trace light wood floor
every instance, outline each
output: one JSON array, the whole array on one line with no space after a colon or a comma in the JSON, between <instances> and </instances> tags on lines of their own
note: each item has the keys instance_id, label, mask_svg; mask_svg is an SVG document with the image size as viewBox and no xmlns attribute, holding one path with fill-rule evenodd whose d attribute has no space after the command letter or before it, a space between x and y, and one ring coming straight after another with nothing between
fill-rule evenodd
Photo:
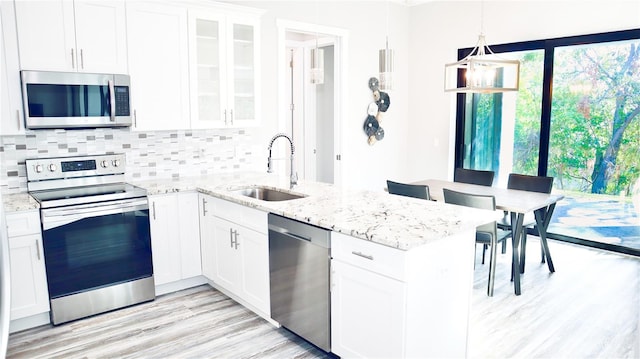
<instances>
[{"instance_id":1,"label":"light wood floor","mask_svg":"<svg viewBox=\"0 0 640 359\"><path fill-rule=\"evenodd\" d=\"M579 358L590 357L613 358L640 358L640 259L594 250L553 241L549 242L557 272L550 275L546 265L540 264L539 243L534 237L529 240L526 272L522 278L522 296L515 296L510 278L510 252L499 256L494 297L486 297L486 278L488 267L477 262L471 312L469 339L469 357L480 358ZM93 317L56 327L45 326L10 335L7 358L178 358L194 357L237 358L267 357L280 358L325 358L324 354L285 330L277 329L207 285L159 297L156 301ZM478 245L478 258L481 251Z\"/></svg>"}]
</instances>

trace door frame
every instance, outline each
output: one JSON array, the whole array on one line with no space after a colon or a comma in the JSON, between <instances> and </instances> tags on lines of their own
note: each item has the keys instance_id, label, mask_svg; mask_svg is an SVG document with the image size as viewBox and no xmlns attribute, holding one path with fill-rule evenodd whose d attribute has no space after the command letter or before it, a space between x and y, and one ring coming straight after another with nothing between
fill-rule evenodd
<instances>
[{"instance_id":1,"label":"door frame","mask_svg":"<svg viewBox=\"0 0 640 359\"><path fill-rule=\"evenodd\" d=\"M290 117L289 96L286 72L288 68L282 65L288 62L286 32L295 32L317 34L323 38L330 37L334 38L333 44L334 48L335 65L334 114L334 184L339 185L343 184L342 155L342 134L347 116L346 111L345 96L348 92L347 82L348 74L348 31L344 29L308 23L280 19L276 19L278 42L277 56L278 60L278 131L284 131L287 127L287 122Z\"/></svg>"}]
</instances>

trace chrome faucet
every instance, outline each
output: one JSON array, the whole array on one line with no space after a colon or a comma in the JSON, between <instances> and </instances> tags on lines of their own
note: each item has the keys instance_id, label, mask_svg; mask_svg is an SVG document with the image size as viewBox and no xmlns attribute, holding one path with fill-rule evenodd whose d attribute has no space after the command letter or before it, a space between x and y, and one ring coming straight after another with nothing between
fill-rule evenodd
<instances>
[{"instance_id":1,"label":"chrome faucet","mask_svg":"<svg viewBox=\"0 0 640 359\"><path fill-rule=\"evenodd\" d=\"M282 137L287 139L290 144L291 154L290 161L291 159L290 174L290 188L297 184L297 175L294 169L294 154L295 148L292 139L287 135L283 133L277 133L271 140L268 148L269 152L268 163L268 168L267 173L273 173L272 162L272 147L275 140Z\"/></svg>"}]
</instances>

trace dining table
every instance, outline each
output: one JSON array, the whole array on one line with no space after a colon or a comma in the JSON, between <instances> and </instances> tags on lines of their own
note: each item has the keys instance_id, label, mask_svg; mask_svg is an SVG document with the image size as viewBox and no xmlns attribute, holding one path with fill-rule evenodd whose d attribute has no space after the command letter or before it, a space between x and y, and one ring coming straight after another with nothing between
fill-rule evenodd
<instances>
[{"instance_id":1,"label":"dining table","mask_svg":"<svg viewBox=\"0 0 640 359\"><path fill-rule=\"evenodd\" d=\"M489 195L494 196L497 210L502 210L509 213L512 226L513 245L512 256L512 276L514 283L514 291L517 296L521 294L520 274L524 272L524 255L525 247L520 245L527 242L522 238L523 232L524 215L533 211L543 251L543 257L546 261L550 272L556 272L554 267L547 241L547 230L557 202L565 197L560 194L551 194L487 186L433 179L428 179L411 183L428 186L431 199L438 201L444 201L443 189L446 188L455 191L478 195Z\"/></svg>"}]
</instances>

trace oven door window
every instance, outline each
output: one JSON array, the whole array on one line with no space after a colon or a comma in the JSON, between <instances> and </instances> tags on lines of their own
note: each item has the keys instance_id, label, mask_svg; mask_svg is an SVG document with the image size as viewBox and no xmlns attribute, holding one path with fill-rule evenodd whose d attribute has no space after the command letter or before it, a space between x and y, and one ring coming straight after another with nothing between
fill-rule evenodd
<instances>
[{"instance_id":1,"label":"oven door window","mask_svg":"<svg viewBox=\"0 0 640 359\"><path fill-rule=\"evenodd\" d=\"M149 209L85 218L43 231L45 258L50 297L54 298L114 284L135 280L152 275L151 244L149 226Z\"/></svg>"}]
</instances>

